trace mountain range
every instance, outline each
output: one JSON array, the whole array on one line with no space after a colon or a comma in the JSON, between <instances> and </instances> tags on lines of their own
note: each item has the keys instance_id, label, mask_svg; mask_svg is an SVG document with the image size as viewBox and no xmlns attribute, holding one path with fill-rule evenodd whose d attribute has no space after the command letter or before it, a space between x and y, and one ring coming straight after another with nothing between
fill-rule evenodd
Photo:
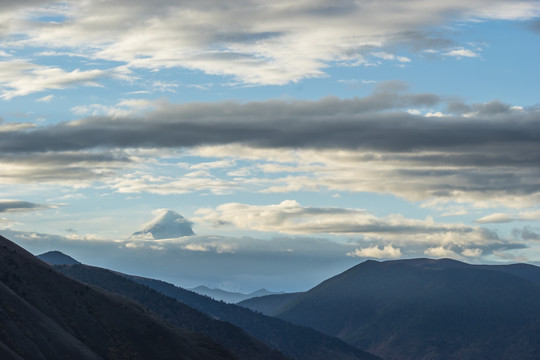
<instances>
[{"instance_id":1,"label":"mountain range","mask_svg":"<svg viewBox=\"0 0 540 360\"><path fill-rule=\"evenodd\" d=\"M213 300L208 297L155 280L134 277L108 270L80 264L50 266L3 237L0 243L1 255L0 280L7 293L15 289L19 297L2 297L0 307L0 359L55 359L65 357L87 359L214 359L263 360L310 359L375 360L380 358L364 352L340 340L309 329L255 313L243 308ZM179 293L186 293L191 299L190 305L201 303L208 310L206 314L171 297L145 286L141 282L156 284ZM225 320L236 318L237 323L244 323L244 328L257 329L259 333L254 335ZM36 303L38 315L27 318L32 312L25 308L29 299ZM164 346L167 350L154 356L151 349L156 346ZM210 310L213 306L221 311L222 321ZM53 329L44 329L40 326L32 326L47 321ZM72 262L70 256L55 257ZM145 337L145 328L153 333ZM101 301L94 305L96 296ZM130 313L135 306L135 314ZM235 314L237 308L241 316ZM85 301L88 295L90 304Z\"/></svg>"},{"instance_id":2,"label":"mountain range","mask_svg":"<svg viewBox=\"0 0 540 360\"><path fill-rule=\"evenodd\" d=\"M524 359L540 359L540 267L524 264L500 265L473 265L449 259L415 259L384 261L365 261L305 292L288 294L272 294L245 300L236 305L213 299L159 280L144 278L81 264L69 256L55 252L40 255L49 265L4 238L0 236L0 359L50 359L65 358L92 359L158 359L321 360L325 359L362 360Z\"/></svg>"},{"instance_id":3,"label":"mountain range","mask_svg":"<svg viewBox=\"0 0 540 360\"><path fill-rule=\"evenodd\" d=\"M188 289L201 295L204 295L213 298L213 299L223 301L229 303L238 303L245 300L256 297L260 297L270 295L277 294L279 293L272 292L263 288L253 292L246 294L237 292L233 292L224 290L217 288L209 288L205 286L199 286L194 288Z\"/></svg>"},{"instance_id":4,"label":"mountain range","mask_svg":"<svg viewBox=\"0 0 540 360\"><path fill-rule=\"evenodd\" d=\"M342 339L348 343L367 350L387 360L438 359L540 359L540 267L525 264L503 265L471 265L454 260L410 259L384 262L366 261L281 304L270 312L278 318L309 327ZM268 309L268 299L263 299L259 302ZM250 308L256 308L253 298Z\"/></svg>"},{"instance_id":5,"label":"mountain range","mask_svg":"<svg viewBox=\"0 0 540 360\"><path fill-rule=\"evenodd\" d=\"M62 359L156 359L231 360L236 358L230 351L204 336L175 327L136 302L82 283L60 274L52 267L0 235L0 358L5 360Z\"/></svg>"}]
</instances>

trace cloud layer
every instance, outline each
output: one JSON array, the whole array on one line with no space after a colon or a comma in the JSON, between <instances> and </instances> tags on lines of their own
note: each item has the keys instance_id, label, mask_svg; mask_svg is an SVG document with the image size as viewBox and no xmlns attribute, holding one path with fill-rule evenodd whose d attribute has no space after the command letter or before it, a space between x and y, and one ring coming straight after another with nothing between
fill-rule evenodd
<instances>
[{"instance_id":1,"label":"cloud layer","mask_svg":"<svg viewBox=\"0 0 540 360\"><path fill-rule=\"evenodd\" d=\"M482 206L499 205L514 207L534 204L540 200L540 171L537 165L540 160L540 111L534 107L526 109L495 101L479 104L444 100L433 94L409 94L400 83L386 83L378 87L372 95L363 98L341 99L330 97L314 101L286 101L272 100L240 104L235 102L174 104L159 102L139 116L98 116L47 126L24 124L1 124L3 137L0 143L0 161L7 171L0 175L6 182L18 182L55 179L101 179L120 192L147 192L163 194L207 190L217 193L226 193L240 187L252 187L255 191L276 192L325 189L336 191L370 191L393 194L411 200L431 200L473 202ZM203 158L222 158L222 169L230 165L230 176L214 175L217 168L199 169L194 167L192 172L183 176L165 176L154 171L147 174L132 172L149 159L160 159L160 150L189 151ZM429 117L431 107L445 107L449 115ZM232 167L236 160L250 161L253 165L243 170ZM118 178L118 170L121 166L130 172ZM242 171L252 172L249 179L242 176Z\"/></svg>"},{"instance_id":2,"label":"cloud layer","mask_svg":"<svg viewBox=\"0 0 540 360\"><path fill-rule=\"evenodd\" d=\"M248 84L283 84L309 78L326 76L325 69L334 66L354 66L373 63L377 61L409 61L408 57L390 53L385 49L397 45L405 46L415 50L439 50L448 56L469 57L478 54L450 40L431 35L427 29L451 24L458 21L501 20L529 20L539 15L540 9L537 1L479 0L438 1L426 7L424 2L391 0L383 3L368 1L341 1L330 4L319 0L296 2L281 0L270 3L260 0L241 0L228 5L216 0L175 2L171 0L164 0L148 2L138 1L114 0L106 3L108 17L103 15L103 3L98 1L65 1L61 3L46 1L29 1L9 2L0 9L0 17L5 21L0 33L8 40L6 46L13 48L23 46L48 49L45 55L54 56L59 53L94 60L121 63L127 72L131 69L159 69L177 67L202 71L208 74L231 77L233 81ZM3 96L10 97L31 92L26 86L8 85L14 89L6 89ZM59 84L80 76L65 73ZM89 80L97 74L88 73ZM41 84L41 88L56 88ZM30 81L20 79L30 86Z\"/></svg>"}]
</instances>

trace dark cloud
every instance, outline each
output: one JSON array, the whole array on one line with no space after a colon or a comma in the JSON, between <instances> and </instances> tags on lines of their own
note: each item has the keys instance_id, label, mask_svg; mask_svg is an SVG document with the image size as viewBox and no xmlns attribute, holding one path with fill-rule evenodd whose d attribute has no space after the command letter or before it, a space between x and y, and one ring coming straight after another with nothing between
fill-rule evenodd
<instances>
[{"instance_id":1,"label":"dark cloud","mask_svg":"<svg viewBox=\"0 0 540 360\"><path fill-rule=\"evenodd\" d=\"M329 97L314 101L292 101L272 100L261 102L239 103L232 102L172 104L158 103L153 111L130 117L91 117L49 126L5 129L0 140L0 162L10 164L28 164L29 173L16 174L6 171L1 177L45 181L58 180L60 172L65 179L102 177L131 162L127 148L174 149L211 145L238 144L255 148L331 150L340 149L358 151L358 158L350 161L350 166L370 162L375 167L388 163L393 171L386 167L386 183L399 179L402 183L370 190L391 192L408 197L398 189L414 190L420 199L433 196L450 198L463 193L474 194L478 199L489 193L495 199L502 194L523 196L540 193L540 111L534 108L522 109L497 101L480 104L466 104L455 100L448 107L468 116L451 115L440 117L429 117L410 113L405 110L444 106L443 100L432 94L409 94L404 83L390 82L377 87L372 95L363 98L343 99Z\"/></svg>"},{"instance_id":2,"label":"dark cloud","mask_svg":"<svg viewBox=\"0 0 540 360\"><path fill-rule=\"evenodd\" d=\"M478 106L477 116L463 117L428 118L418 115L412 115L400 109L435 105L440 99L432 94L418 94L414 95L382 92L377 92L368 97L343 100L330 97L315 101L271 101L242 104L234 103L198 103L182 105L164 105L159 109L140 117L124 118L94 117L35 129L6 132L0 143L0 150L5 154L22 152L72 151L101 148L180 147L238 143L257 147L292 148L335 148L358 149L387 152L437 151L452 153L499 153L508 155L509 149L513 154L540 153L540 113L536 111L523 111L513 110L507 105L496 102Z\"/></svg>"},{"instance_id":3,"label":"dark cloud","mask_svg":"<svg viewBox=\"0 0 540 360\"><path fill-rule=\"evenodd\" d=\"M528 26L528 29L534 32L540 33L540 20L529 21L527 28Z\"/></svg>"},{"instance_id":4,"label":"dark cloud","mask_svg":"<svg viewBox=\"0 0 540 360\"><path fill-rule=\"evenodd\" d=\"M540 241L540 234L529 227L525 227L521 229L514 228L516 229L513 229L512 233L514 236L522 238L524 240L530 241L531 240L536 241Z\"/></svg>"},{"instance_id":5,"label":"dark cloud","mask_svg":"<svg viewBox=\"0 0 540 360\"><path fill-rule=\"evenodd\" d=\"M407 45L417 51L432 49L443 49L452 47L456 45L456 41L449 37L448 29L444 32L421 30L416 30L406 31L395 34L390 38L390 42L401 45Z\"/></svg>"},{"instance_id":6,"label":"dark cloud","mask_svg":"<svg viewBox=\"0 0 540 360\"><path fill-rule=\"evenodd\" d=\"M215 35L215 41L218 42L230 43L228 42L237 43L250 43L267 40L279 37L285 35L283 32L254 32L250 33L236 32L220 32Z\"/></svg>"},{"instance_id":7,"label":"dark cloud","mask_svg":"<svg viewBox=\"0 0 540 360\"><path fill-rule=\"evenodd\" d=\"M31 211L35 211L50 208L52 205L47 205L34 203L25 201L17 200L4 200L0 199L0 213L13 212Z\"/></svg>"}]
</instances>

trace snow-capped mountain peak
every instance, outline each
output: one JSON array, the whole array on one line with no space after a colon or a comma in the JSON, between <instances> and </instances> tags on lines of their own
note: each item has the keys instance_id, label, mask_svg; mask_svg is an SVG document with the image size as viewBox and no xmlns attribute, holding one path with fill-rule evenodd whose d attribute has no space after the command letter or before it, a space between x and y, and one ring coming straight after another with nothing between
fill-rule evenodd
<instances>
[{"instance_id":1,"label":"snow-capped mountain peak","mask_svg":"<svg viewBox=\"0 0 540 360\"><path fill-rule=\"evenodd\" d=\"M155 239L160 239L175 238L194 235L192 228L192 223L177 212L172 210L163 209L156 211L157 215L153 220L143 226L142 230L136 232L131 235L130 238Z\"/></svg>"}]
</instances>

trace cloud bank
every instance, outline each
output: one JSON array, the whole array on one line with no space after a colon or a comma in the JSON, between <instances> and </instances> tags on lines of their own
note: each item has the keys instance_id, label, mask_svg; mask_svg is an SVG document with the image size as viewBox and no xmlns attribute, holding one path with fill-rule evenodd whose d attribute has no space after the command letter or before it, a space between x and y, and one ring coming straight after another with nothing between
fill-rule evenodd
<instances>
[{"instance_id":1,"label":"cloud bank","mask_svg":"<svg viewBox=\"0 0 540 360\"><path fill-rule=\"evenodd\" d=\"M363 98L341 99L330 97L314 101L291 101L271 100L241 104L234 102L172 104L160 101L138 116L97 116L46 126L21 123L3 125L0 162L5 170L0 178L7 183L42 181L103 181L119 192L174 194L207 190L219 195L243 188L270 193L305 190L318 190L389 193L414 201L451 201L488 206L527 207L540 201L540 111L535 108L523 108L495 101L479 104L444 100L433 94L409 94L399 82L382 84L372 95ZM182 152L201 157L201 162L223 161L219 168L196 169L180 177L142 171L141 165L161 158L168 151L169 158L176 150L180 160ZM430 107L447 107L443 117L428 117ZM232 166L236 160L251 162L250 166L240 170ZM215 174L230 165L229 175ZM249 179L241 174L251 174Z\"/></svg>"}]
</instances>

